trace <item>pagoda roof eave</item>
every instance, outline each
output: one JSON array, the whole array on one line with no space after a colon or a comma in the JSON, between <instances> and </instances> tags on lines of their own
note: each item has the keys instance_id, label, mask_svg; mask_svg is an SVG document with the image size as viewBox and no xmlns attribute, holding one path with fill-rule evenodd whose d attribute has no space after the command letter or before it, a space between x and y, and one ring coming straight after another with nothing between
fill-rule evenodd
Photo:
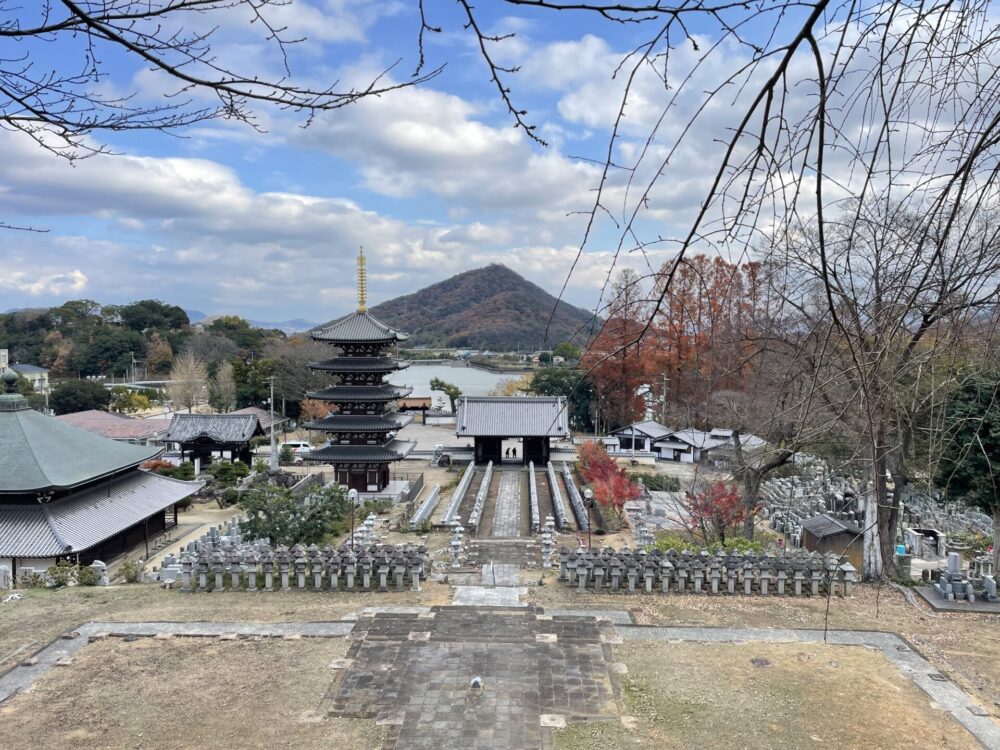
<instances>
[{"instance_id":1,"label":"pagoda roof eave","mask_svg":"<svg viewBox=\"0 0 1000 750\"><path fill-rule=\"evenodd\" d=\"M389 463L406 458L416 447L416 441L393 440L381 446L355 445L333 445L314 451L303 457L305 461L316 463Z\"/></svg>"},{"instance_id":2,"label":"pagoda roof eave","mask_svg":"<svg viewBox=\"0 0 1000 750\"><path fill-rule=\"evenodd\" d=\"M359 372L370 373L389 372L408 368L411 363L407 361L401 361L388 357L337 357L317 362L311 362L307 365L311 370L338 373L350 373Z\"/></svg>"},{"instance_id":3,"label":"pagoda roof eave","mask_svg":"<svg viewBox=\"0 0 1000 750\"><path fill-rule=\"evenodd\" d=\"M336 385L320 391L310 391L305 394L307 398L336 403L341 402L347 403L356 402L384 402L395 401L408 395L412 392L412 388L392 386L354 386Z\"/></svg>"},{"instance_id":4,"label":"pagoda roof eave","mask_svg":"<svg viewBox=\"0 0 1000 750\"><path fill-rule=\"evenodd\" d=\"M308 422L302 425L306 430L329 432L392 432L403 428L413 421L415 415L391 413L384 415L364 415L332 414L322 419Z\"/></svg>"},{"instance_id":5,"label":"pagoda roof eave","mask_svg":"<svg viewBox=\"0 0 1000 750\"><path fill-rule=\"evenodd\" d=\"M390 343L394 341L405 341L409 335L396 330L378 320L366 311L358 311L344 316L332 322L324 328L311 332L312 340L334 343Z\"/></svg>"}]
</instances>

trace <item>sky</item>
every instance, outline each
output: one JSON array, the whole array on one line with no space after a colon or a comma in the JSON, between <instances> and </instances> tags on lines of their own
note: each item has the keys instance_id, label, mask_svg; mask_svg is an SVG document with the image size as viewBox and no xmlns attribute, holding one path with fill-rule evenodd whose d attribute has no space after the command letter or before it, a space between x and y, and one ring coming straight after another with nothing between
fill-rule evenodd
<instances>
[{"instance_id":1,"label":"sky","mask_svg":"<svg viewBox=\"0 0 1000 750\"><path fill-rule=\"evenodd\" d=\"M69 164L22 135L0 130L0 221L45 232L0 230L0 309L47 306L78 297L114 304L152 297L211 315L233 312L256 320L329 319L354 307L354 264L359 245L366 247L371 304L411 292L464 270L500 262L555 294L569 277L565 300L593 310L620 242L619 229L638 202L645 208L638 225L647 237L674 237L688 225L719 157L717 139L729 125L734 111L723 101L710 105L697 138L672 157L673 172L640 201L643 174L614 173L608 186L608 211L600 214L572 276L624 84L615 69L650 29L611 24L587 14L542 12L483 1L478 21L488 33L516 35L490 47L500 64L521 68L504 82L548 146L540 146L515 129L456 3L428 3L429 21L443 30L426 38L426 71L445 66L433 80L319 116L307 128L298 114L257 107L258 129L219 119L173 133L97 133L112 152ZM299 0L272 13L289 35L307 37L291 51L292 72L305 83L362 82L397 62L382 80L407 82L417 63L418 8L414 2L351 0ZM635 82L614 160L624 163L642 151L651 128L659 124L663 143L678 133L700 100L694 96L670 103L662 79L641 71ZM244 16L230 12L214 16L213 52L221 62L276 75L281 71L276 50ZM104 91L136 94L138 101L155 102L177 86L109 49L101 57L108 76L97 84ZM35 50L41 64L73 67L80 49L68 39ZM670 257L669 244L620 257L619 264L651 269ZM674 48L670 81L688 74L700 53L683 41ZM745 51L722 48L721 60L737 64ZM713 41L711 28L689 30L705 46ZM711 86L711 70L697 86L695 92Z\"/></svg>"}]
</instances>

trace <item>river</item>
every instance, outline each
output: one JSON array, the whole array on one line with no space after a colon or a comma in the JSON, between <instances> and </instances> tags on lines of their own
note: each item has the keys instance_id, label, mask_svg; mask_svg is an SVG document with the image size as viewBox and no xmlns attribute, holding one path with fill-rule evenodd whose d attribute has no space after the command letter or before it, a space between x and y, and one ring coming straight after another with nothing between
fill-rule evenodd
<instances>
[{"instance_id":1,"label":"river","mask_svg":"<svg viewBox=\"0 0 1000 750\"><path fill-rule=\"evenodd\" d=\"M413 396L430 396L430 381L436 377L444 381L456 385L465 395L476 396L486 395L495 388L502 379L521 377L520 373L496 373L472 367L440 365L412 365L408 368L394 373L389 378L389 382L396 385L407 385L413 388Z\"/></svg>"}]
</instances>

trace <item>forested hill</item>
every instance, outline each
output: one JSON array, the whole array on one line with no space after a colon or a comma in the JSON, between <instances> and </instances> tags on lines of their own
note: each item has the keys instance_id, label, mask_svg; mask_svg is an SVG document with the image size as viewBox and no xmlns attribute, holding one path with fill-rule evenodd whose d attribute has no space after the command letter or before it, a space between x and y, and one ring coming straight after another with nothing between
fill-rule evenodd
<instances>
[{"instance_id":1,"label":"forested hill","mask_svg":"<svg viewBox=\"0 0 1000 750\"><path fill-rule=\"evenodd\" d=\"M589 338L592 313L560 301L546 337L546 326L557 301L551 294L502 265L495 264L460 274L411 294L396 298L373 307L370 312L383 322L412 334L406 345L484 349L504 351L547 348L572 339L581 346Z\"/></svg>"}]
</instances>

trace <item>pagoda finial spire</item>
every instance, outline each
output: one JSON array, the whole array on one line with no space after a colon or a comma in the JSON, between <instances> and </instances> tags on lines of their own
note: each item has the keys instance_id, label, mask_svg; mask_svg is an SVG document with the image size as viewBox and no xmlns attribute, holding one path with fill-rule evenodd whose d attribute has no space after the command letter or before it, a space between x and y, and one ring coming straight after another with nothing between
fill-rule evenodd
<instances>
[{"instance_id":1,"label":"pagoda finial spire","mask_svg":"<svg viewBox=\"0 0 1000 750\"><path fill-rule=\"evenodd\" d=\"M367 291L366 264L363 247L361 246L357 262L358 292L358 305L357 312L362 313L367 312Z\"/></svg>"}]
</instances>

